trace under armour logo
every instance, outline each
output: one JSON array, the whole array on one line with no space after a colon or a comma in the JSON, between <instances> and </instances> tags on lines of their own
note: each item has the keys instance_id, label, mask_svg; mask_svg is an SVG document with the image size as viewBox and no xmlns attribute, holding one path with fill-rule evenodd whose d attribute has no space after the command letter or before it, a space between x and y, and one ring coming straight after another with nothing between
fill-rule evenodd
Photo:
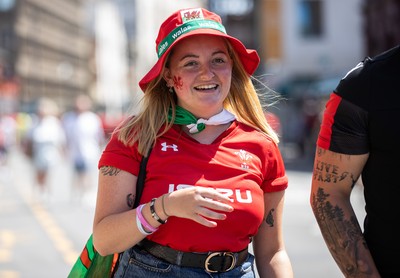
<instances>
[{"instance_id":1,"label":"under armour logo","mask_svg":"<svg viewBox=\"0 0 400 278\"><path fill-rule=\"evenodd\" d=\"M169 146L166 142L162 142L164 143L161 143L162 149L160 150L165 151L167 151L168 148L172 148L174 152L175 151L178 151L178 146L174 144L170 145Z\"/></svg>"}]
</instances>

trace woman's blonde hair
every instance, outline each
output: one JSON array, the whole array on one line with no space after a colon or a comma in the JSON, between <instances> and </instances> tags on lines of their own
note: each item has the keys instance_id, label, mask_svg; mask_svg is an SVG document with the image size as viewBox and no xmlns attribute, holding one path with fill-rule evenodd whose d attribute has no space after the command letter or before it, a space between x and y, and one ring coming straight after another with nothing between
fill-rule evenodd
<instances>
[{"instance_id":1,"label":"woman's blonde hair","mask_svg":"<svg viewBox=\"0 0 400 278\"><path fill-rule=\"evenodd\" d=\"M175 118L176 97L175 93L171 93L163 77L163 73L168 63L172 50L167 58L161 74L155 79L150 82L141 101L142 107L141 111L136 115L129 118L125 121L114 131L118 133L118 139L126 145L132 145L137 142L139 153L146 156L151 147L152 148L157 138L161 137L165 133L172 127L174 121L168 122L168 113L170 106L173 112L172 118ZM241 62L233 48L227 40L228 50L233 62L231 87L230 92L224 102L224 108L236 115L238 121L242 122L251 126L264 133L277 143L279 142L278 136L267 122L259 96L252 82L252 79L245 70ZM161 129L165 123L165 128Z\"/></svg>"}]
</instances>

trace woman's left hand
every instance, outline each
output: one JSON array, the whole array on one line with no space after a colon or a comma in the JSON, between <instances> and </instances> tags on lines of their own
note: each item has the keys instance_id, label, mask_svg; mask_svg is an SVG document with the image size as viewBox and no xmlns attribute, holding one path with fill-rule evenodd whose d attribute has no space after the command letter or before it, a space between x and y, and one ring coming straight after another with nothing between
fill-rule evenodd
<instances>
[{"instance_id":1,"label":"woman's left hand","mask_svg":"<svg viewBox=\"0 0 400 278\"><path fill-rule=\"evenodd\" d=\"M210 188L196 186L177 190L165 196L165 210L169 216L175 216L190 219L198 223L208 227L216 227L217 223L212 220L222 220L226 219L226 212L232 212L233 208L229 203L231 202L229 198L214 189Z\"/></svg>"}]
</instances>

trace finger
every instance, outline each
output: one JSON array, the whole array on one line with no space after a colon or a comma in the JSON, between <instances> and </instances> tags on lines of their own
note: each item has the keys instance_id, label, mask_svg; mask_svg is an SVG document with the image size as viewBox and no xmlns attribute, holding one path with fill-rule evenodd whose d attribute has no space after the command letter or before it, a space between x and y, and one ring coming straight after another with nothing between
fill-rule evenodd
<instances>
[{"instance_id":1,"label":"finger","mask_svg":"<svg viewBox=\"0 0 400 278\"><path fill-rule=\"evenodd\" d=\"M231 203L231 199L225 195L220 193L214 189L208 188L202 192L201 193L201 194L203 197L218 201L221 201L225 203Z\"/></svg>"},{"instance_id":2,"label":"finger","mask_svg":"<svg viewBox=\"0 0 400 278\"><path fill-rule=\"evenodd\" d=\"M225 220L227 217L227 215L223 213L220 213L216 211L212 210L209 209L204 207L200 207L198 210L197 214L208 219L223 220Z\"/></svg>"},{"instance_id":3,"label":"finger","mask_svg":"<svg viewBox=\"0 0 400 278\"><path fill-rule=\"evenodd\" d=\"M207 227L213 228L217 226L217 222L207 219L202 216L198 214L194 215L196 216L193 216L192 220L198 223Z\"/></svg>"},{"instance_id":4,"label":"finger","mask_svg":"<svg viewBox=\"0 0 400 278\"><path fill-rule=\"evenodd\" d=\"M222 211L227 212L231 212L235 209L231 205L224 203L209 198L205 198L203 197L199 204L200 205L203 207L214 210Z\"/></svg>"}]
</instances>

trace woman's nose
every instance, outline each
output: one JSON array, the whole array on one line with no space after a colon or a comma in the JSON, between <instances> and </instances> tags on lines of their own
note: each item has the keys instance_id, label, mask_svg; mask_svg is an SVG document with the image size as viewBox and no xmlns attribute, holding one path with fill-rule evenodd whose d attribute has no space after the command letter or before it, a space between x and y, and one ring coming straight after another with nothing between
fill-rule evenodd
<instances>
[{"instance_id":1,"label":"woman's nose","mask_svg":"<svg viewBox=\"0 0 400 278\"><path fill-rule=\"evenodd\" d=\"M214 78L215 74L211 66L207 64L208 65L203 65L200 70L201 78L206 79L204 80L209 79Z\"/></svg>"}]
</instances>

